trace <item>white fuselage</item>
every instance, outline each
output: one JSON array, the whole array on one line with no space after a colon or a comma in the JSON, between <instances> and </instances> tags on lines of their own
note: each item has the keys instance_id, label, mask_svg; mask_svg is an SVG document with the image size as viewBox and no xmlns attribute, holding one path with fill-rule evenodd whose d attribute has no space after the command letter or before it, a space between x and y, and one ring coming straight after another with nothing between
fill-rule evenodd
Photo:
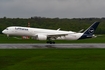
<instances>
[{"instance_id":1,"label":"white fuselage","mask_svg":"<svg viewBox=\"0 0 105 70\"><path fill-rule=\"evenodd\" d=\"M78 33L70 31L54 30L49 29L45 29L35 28L25 27L11 26L12 27L7 27L6 29L1 32L8 35L12 35L23 36L30 36L35 37L37 35L42 35L47 37L50 36L56 37L56 39L63 40L76 40L80 38L83 34L84 33Z\"/></svg>"}]
</instances>

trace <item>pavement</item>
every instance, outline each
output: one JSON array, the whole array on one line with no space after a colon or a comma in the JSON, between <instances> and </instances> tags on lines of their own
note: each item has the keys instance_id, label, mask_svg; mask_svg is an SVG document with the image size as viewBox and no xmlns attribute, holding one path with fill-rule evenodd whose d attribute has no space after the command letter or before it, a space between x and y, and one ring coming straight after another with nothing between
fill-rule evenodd
<instances>
[{"instance_id":1,"label":"pavement","mask_svg":"<svg viewBox=\"0 0 105 70\"><path fill-rule=\"evenodd\" d=\"M44 44L38 43L40 44L0 44L0 49L31 49L44 48L105 48L105 43L77 43L63 44Z\"/></svg>"}]
</instances>

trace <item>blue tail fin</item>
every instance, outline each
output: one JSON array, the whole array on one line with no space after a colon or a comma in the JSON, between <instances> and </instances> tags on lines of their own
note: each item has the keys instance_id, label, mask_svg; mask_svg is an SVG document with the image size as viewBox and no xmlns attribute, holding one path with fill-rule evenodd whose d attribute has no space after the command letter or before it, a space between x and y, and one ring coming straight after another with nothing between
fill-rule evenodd
<instances>
[{"instance_id":1,"label":"blue tail fin","mask_svg":"<svg viewBox=\"0 0 105 70\"><path fill-rule=\"evenodd\" d=\"M80 39L91 38L93 35L100 22L94 22L91 26L84 31L83 34Z\"/></svg>"},{"instance_id":2,"label":"blue tail fin","mask_svg":"<svg viewBox=\"0 0 105 70\"><path fill-rule=\"evenodd\" d=\"M94 32L98 26L100 22L94 22L90 27L83 32L85 34L93 35Z\"/></svg>"}]
</instances>

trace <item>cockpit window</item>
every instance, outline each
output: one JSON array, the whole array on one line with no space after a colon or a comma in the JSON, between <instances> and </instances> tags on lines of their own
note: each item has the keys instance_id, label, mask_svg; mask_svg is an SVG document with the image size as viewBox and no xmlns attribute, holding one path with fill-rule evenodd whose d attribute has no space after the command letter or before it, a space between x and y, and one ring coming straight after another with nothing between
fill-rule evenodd
<instances>
[{"instance_id":1,"label":"cockpit window","mask_svg":"<svg viewBox=\"0 0 105 70\"><path fill-rule=\"evenodd\" d=\"M8 28L5 29L8 30Z\"/></svg>"}]
</instances>

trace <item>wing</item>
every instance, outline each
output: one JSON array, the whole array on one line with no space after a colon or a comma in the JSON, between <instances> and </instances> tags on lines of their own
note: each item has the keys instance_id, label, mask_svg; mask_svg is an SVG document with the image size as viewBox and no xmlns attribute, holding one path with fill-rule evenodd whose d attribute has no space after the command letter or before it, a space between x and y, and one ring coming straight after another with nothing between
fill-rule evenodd
<instances>
[{"instance_id":1,"label":"wing","mask_svg":"<svg viewBox=\"0 0 105 70\"><path fill-rule=\"evenodd\" d=\"M74 34L76 32L69 32L65 33L59 33L51 34L47 34L47 37L51 39L57 39L59 37L65 36L69 34Z\"/></svg>"},{"instance_id":2,"label":"wing","mask_svg":"<svg viewBox=\"0 0 105 70\"><path fill-rule=\"evenodd\" d=\"M50 40L54 40L58 38L58 37L62 37L63 36L64 37L69 34L73 34L77 32L67 31L61 31L57 30L59 31L52 31L39 33L35 34L33 37L37 38L37 36L39 40L40 39L44 38L45 41L45 39Z\"/></svg>"}]
</instances>

